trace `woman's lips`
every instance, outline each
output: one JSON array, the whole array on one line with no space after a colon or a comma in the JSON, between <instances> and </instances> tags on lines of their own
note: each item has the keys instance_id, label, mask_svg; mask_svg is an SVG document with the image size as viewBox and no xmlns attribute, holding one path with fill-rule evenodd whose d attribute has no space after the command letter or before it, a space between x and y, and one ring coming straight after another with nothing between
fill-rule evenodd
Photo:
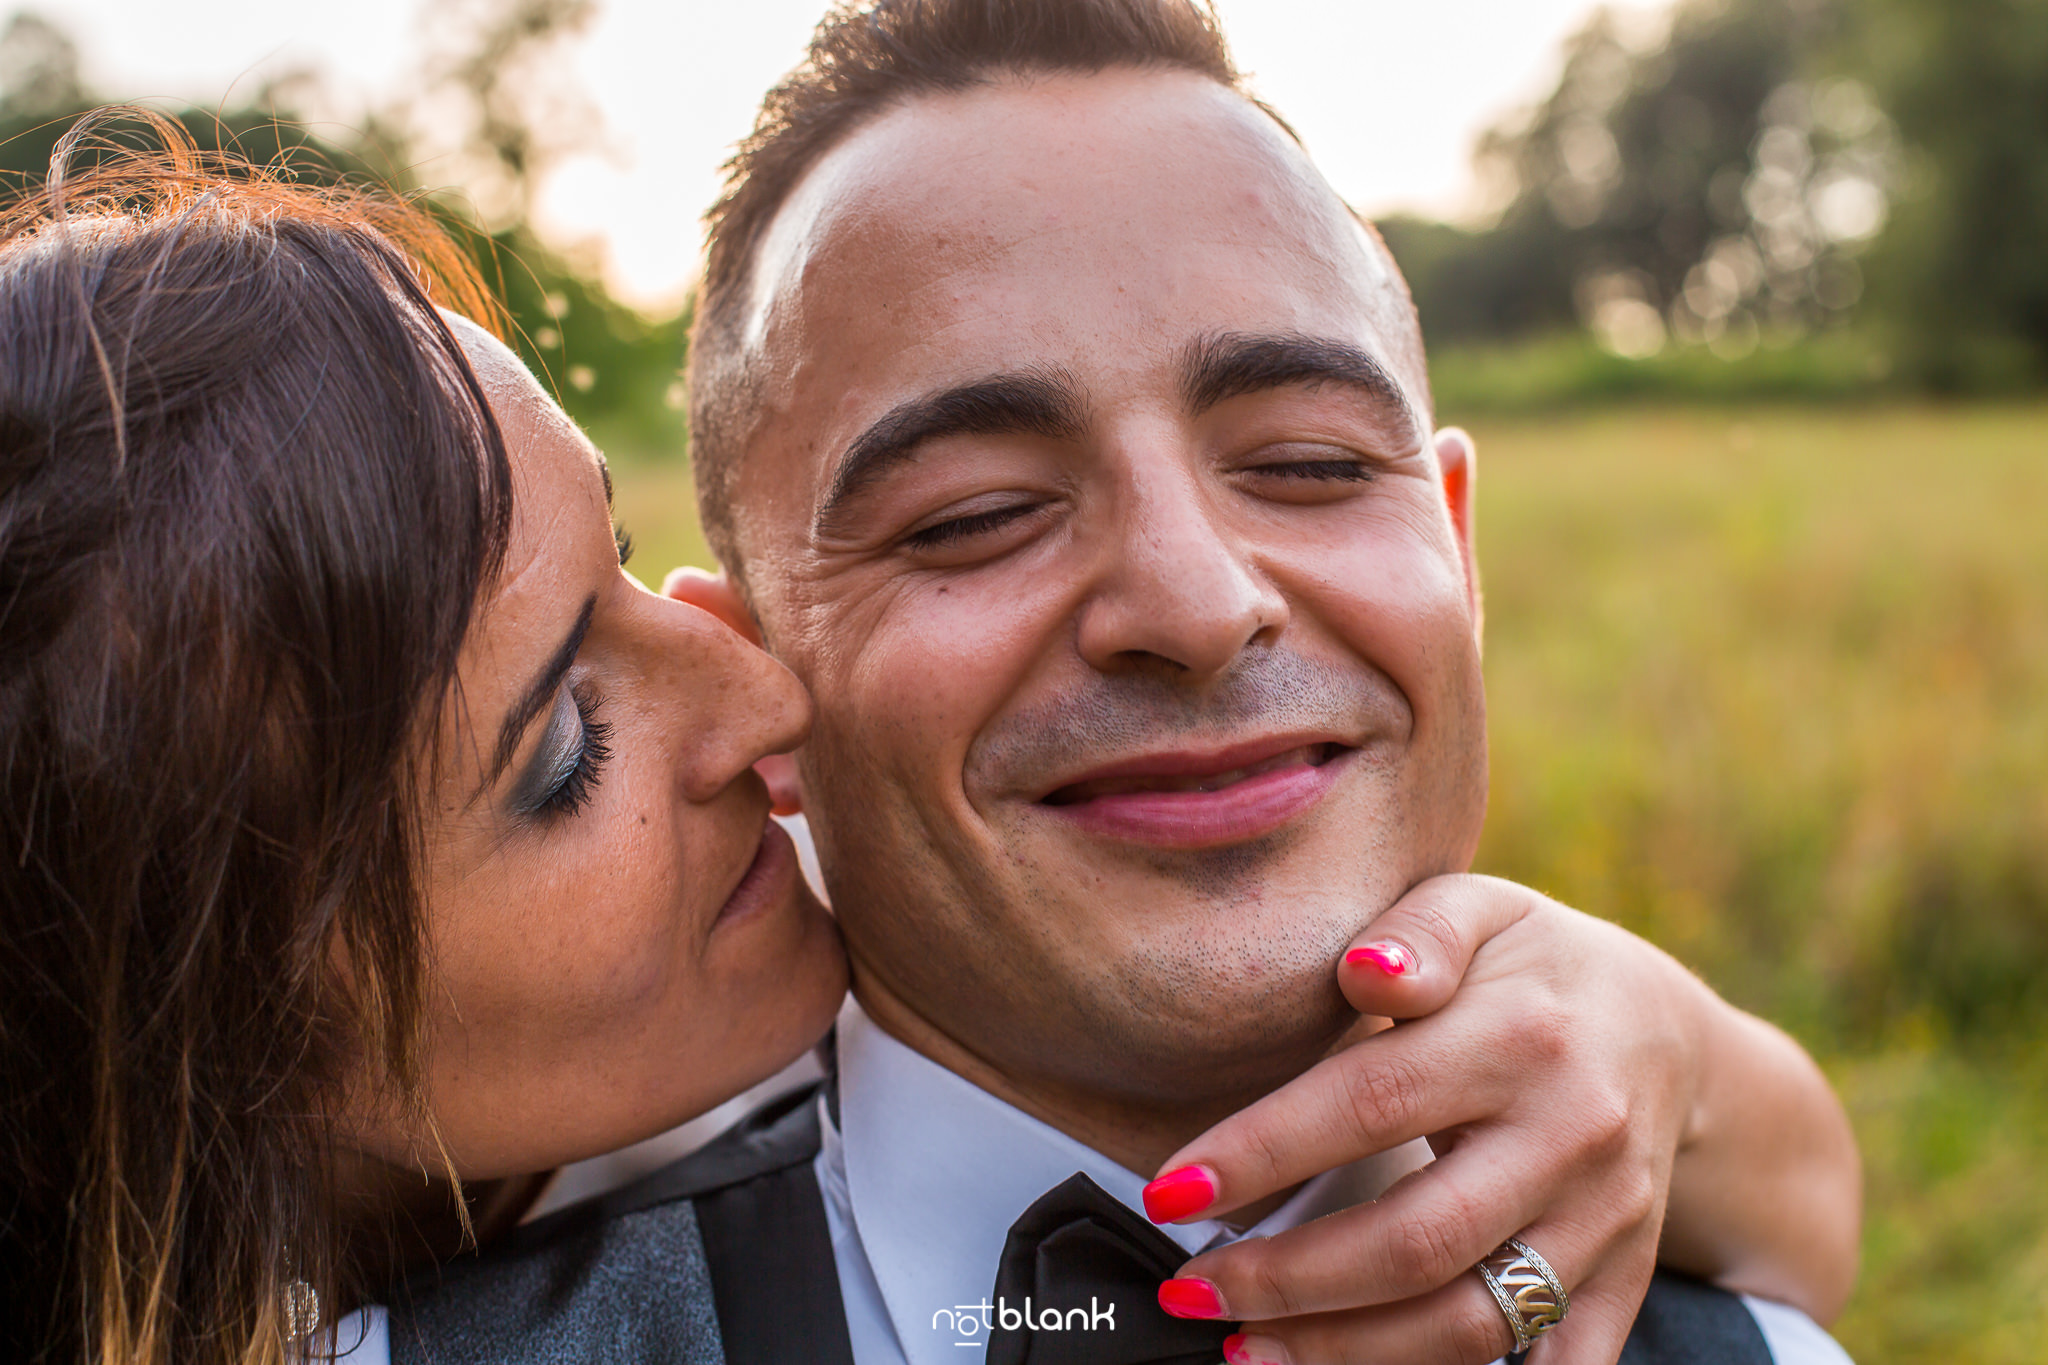
<instances>
[{"instance_id":1,"label":"woman's lips","mask_svg":"<svg viewBox=\"0 0 2048 1365\"><path fill-rule=\"evenodd\" d=\"M1255 758L1223 759L1208 767L1185 759L1171 757L1138 766L1165 769L1152 772L1125 770L1067 785L1047 795L1042 804L1083 829L1102 836L1166 847L1193 849L1241 842L1269 834L1314 805L1335 783L1352 749L1327 742L1307 744Z\"/></svg>"},{"instance_id":2,"label":"woman's lips","mask_svg":"<svg viewBox=\"0 0 2048 1365\"><path fill-rule=\"evenodd\" d=\"M797 861L793 841L779 823L769 818L752 862L713 920L713 927L717 928L747 917L778 901L797 872Z\"/></svg>"}]
</instances>

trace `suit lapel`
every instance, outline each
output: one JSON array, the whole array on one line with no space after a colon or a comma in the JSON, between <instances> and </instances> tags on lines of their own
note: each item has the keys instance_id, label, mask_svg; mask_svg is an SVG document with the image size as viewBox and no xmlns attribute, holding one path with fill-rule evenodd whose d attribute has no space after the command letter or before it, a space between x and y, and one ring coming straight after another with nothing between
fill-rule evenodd
<instances>
[{"instance_id":1,"label":"suit lapel","mask_svg":"<svg viewBox=\"0 0 2048 1365\"><path fill-rule=\"evenodd\" d=\"M726 1359L736 1365L854 1365L823 1200L813 1164L822 1142L815 1085L767 1106L695 1154L596 1202L605 1218L681 1198L692 1199L709 1271Z\"/></svg>"},{"instance_id":2,"label":"suit lapel","mask_svg":"<svg viewBox=\"0 0 2048 1365\"><path fill-rule=\"evenodd\" d=\"M695 1202L727 1360L738 1365L853 1365L853 1356L822 1197L811 1160L804 1161L698 1196ZM808 1109L814 1136L818 1128L814 1106Z\"/></svg>"}]
</instances>

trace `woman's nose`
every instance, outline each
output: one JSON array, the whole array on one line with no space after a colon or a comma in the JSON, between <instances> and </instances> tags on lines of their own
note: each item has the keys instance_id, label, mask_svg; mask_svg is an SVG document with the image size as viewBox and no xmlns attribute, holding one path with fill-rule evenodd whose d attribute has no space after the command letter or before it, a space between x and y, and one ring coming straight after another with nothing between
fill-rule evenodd
<instances>
[{"instance_id":1,"label":"woman's nose","mask_svg":"<svg viewBox=\"0 0 2048 1365\"><path fill-rule=\"evenodd\" d=\"M801 745L808 734L813 714L809 696L793 674L726 618L727 613L677 595L675 600L654 605L666 620L660 648L678 694L668 702L678 708L677 723L685 728L682 780L685 795L694 802L710 801L756 764ZM764 775L776 786L773 764ZM778 805L788 795L777 791Z\"/></svg>"}]
</instances>

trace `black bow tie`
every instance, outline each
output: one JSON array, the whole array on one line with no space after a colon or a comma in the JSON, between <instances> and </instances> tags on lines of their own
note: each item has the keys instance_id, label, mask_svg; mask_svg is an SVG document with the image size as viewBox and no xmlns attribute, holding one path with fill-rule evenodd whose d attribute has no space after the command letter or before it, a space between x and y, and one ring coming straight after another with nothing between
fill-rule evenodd
<instances>
[{"instance_id":1,"label":"black bow tie","mask_svg":"<svg viewBox=\"0 0 2048 1365\"><path fill-rule=\"evenodd\" d=\"M995 1311L985 1365L1217 1365L1233 1323L1177 1319L1158 1308L1157 1289L1189 1257L1180 1246L1078 1172L1040 1198L1012 1225L997 1273Z\"/></svg>"}]
</instances>

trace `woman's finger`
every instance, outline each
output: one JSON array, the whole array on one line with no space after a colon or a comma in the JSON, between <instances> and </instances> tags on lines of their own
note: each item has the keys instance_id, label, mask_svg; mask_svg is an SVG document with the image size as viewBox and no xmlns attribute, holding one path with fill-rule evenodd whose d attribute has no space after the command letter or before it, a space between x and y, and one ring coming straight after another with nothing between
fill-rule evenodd
<instances>
[{"instance_id":1,"label":"woman's finger","mask_svg":"<svg viewBox=\"0 0 2048 1365\"><path fill-rule=\"evenodd\" d=\"M1543 1358L1547 1365L1616 1365L1640 1310L1654 1269L1654 1242L1647 1253L1571 1289L1570 1304L1566 1320L1544 1336Z\"/></svg>"},{"instance_id":2,"label":"woman's finger","mask_svg":"<svg viewBox=\"0 0 2048 1365\"><path fill-rule=\"evenodd\" d=\"M1473 998L1472 1008L1450 1008L1378 1033L1326 1059L1301 1076L1221 1122L1177 1152L1145 1192L1146 1211L1158 1222L1180 1221L1229 1211L1348 1163L1392 1150L1414 1139L1494 1118L1521 1102L1554 1098L1555 1075L1584 1076L1575 1032L1583 1022L1543 990L1517 989ZM1627 1097L1608 1085L1581 1079L1565 1123L1575 1130L1636 1121Z\"/></svg>"},{"instance_id":3,"label":"woman's finger","mask_svg":"<svg viewBox=\"0 0 2048 1365\"><path fill-rule=\"evenodd\" d=\"M1491 939L1518 923L1543 902L1540 896L1524 887L1492 877L1449 874L1419 883L1372 922L1343 953L1338 972L1339 985L1351 1004L1363 1014L1398 1019L1416 1019L1442 1008L1458 990L1473 956Z\"/></svg>"},{"instance_id":4,"label":"woman's finger","mask_svg":"<svg viewBox=\"0 0 2048 1365\"><path fill-rule=\"evenodd\" d=\"M1500 1305L1473 1268L1415 1298L1367 1308L1267 1320L1247 1320L1226 1346L1226 1360L1238 1365L1486 1365L1511 1351L1515 1338ZM1624 1257L1605 1260L1591 1277L1580 1276L1573 1234L1546 1223L1525 1229L1520 1238L1543 1254L1569 1293L1567 1319L1543 1336L1542 1359L1550 1365L1614 1365L1637 1315L1654 1266L1654 1239L1633 1239Z\"/></svg>"},{"instance_id":5,"label":"woman's finger","mask_svg":"<svg viewBox=\"0 0 2048 1365\"><path fill-rule=\"evenodd\" d=\"M1338 983L1368 1013L1414 1017L1418 1021L1362 1040L1203 1134L1171 1157L1145 1192L1146 1211L1161 1223L1226 1212L1338 1166L1392 1149L1415 1138L1496 1112L1531 1081L1527 1070L1503 1074L1502 1061L1515 1053L1499 1041L1509 1023L1518 1042L1557 1025L1552 1011L1523 1011L1517 1020L1488 1019L1486 1010L1463 1011L1463 1042L1453 1046L1432 1027L1454 1012L1438 1013L1460 984L1476 951L1547 903L1530 891L1498 879L1453 875L1421 883L1398 902L1347 952Z\"/></svg>"},{"instance_id":6,"label":"woman's finger","mask_svg":"<svg viewBox=\"0 0 2048 1365\"><path fill-rule=\"evenodd\" d=\"M1406 1177L1378 1199L1268 1237L1247 1240L1197 1256L1177 1272L1177 1281L1201 1281L1234 1319L1286 1318L1393 1303L1427 1294L1451 1282L1520 1231L1541 1220L1556 1229L1563 1269L1591 1266L1604 1246L1639 1229L1647 1210L1599 1205L1562 1220L1549 1215L1567 1188L1583 1188L1545 1152L1531 1152L1523 1142L1504 1136L1465 1142L1429 1166Z\"/></svg>"},{"instance_id":7,"label":"woman's finger","mask_svg":"<svg viewBox=\"0 0 2048 1365\"><path fill-rule=\"evenodd\" d=\"M1318 1064L1296 1079L1221 1122L1176 1154L1144 1193L1145 1208L1157 1223L1216 1216L1344 1165L1400 1147L1416 1139L1492 1117L1510 1105L1528 1084L1529 1069L1512 1065L1514 1053L1471 1036L1470 1025L1444 1014L1379 1033Z\"/></svg>"}]
</instances>

